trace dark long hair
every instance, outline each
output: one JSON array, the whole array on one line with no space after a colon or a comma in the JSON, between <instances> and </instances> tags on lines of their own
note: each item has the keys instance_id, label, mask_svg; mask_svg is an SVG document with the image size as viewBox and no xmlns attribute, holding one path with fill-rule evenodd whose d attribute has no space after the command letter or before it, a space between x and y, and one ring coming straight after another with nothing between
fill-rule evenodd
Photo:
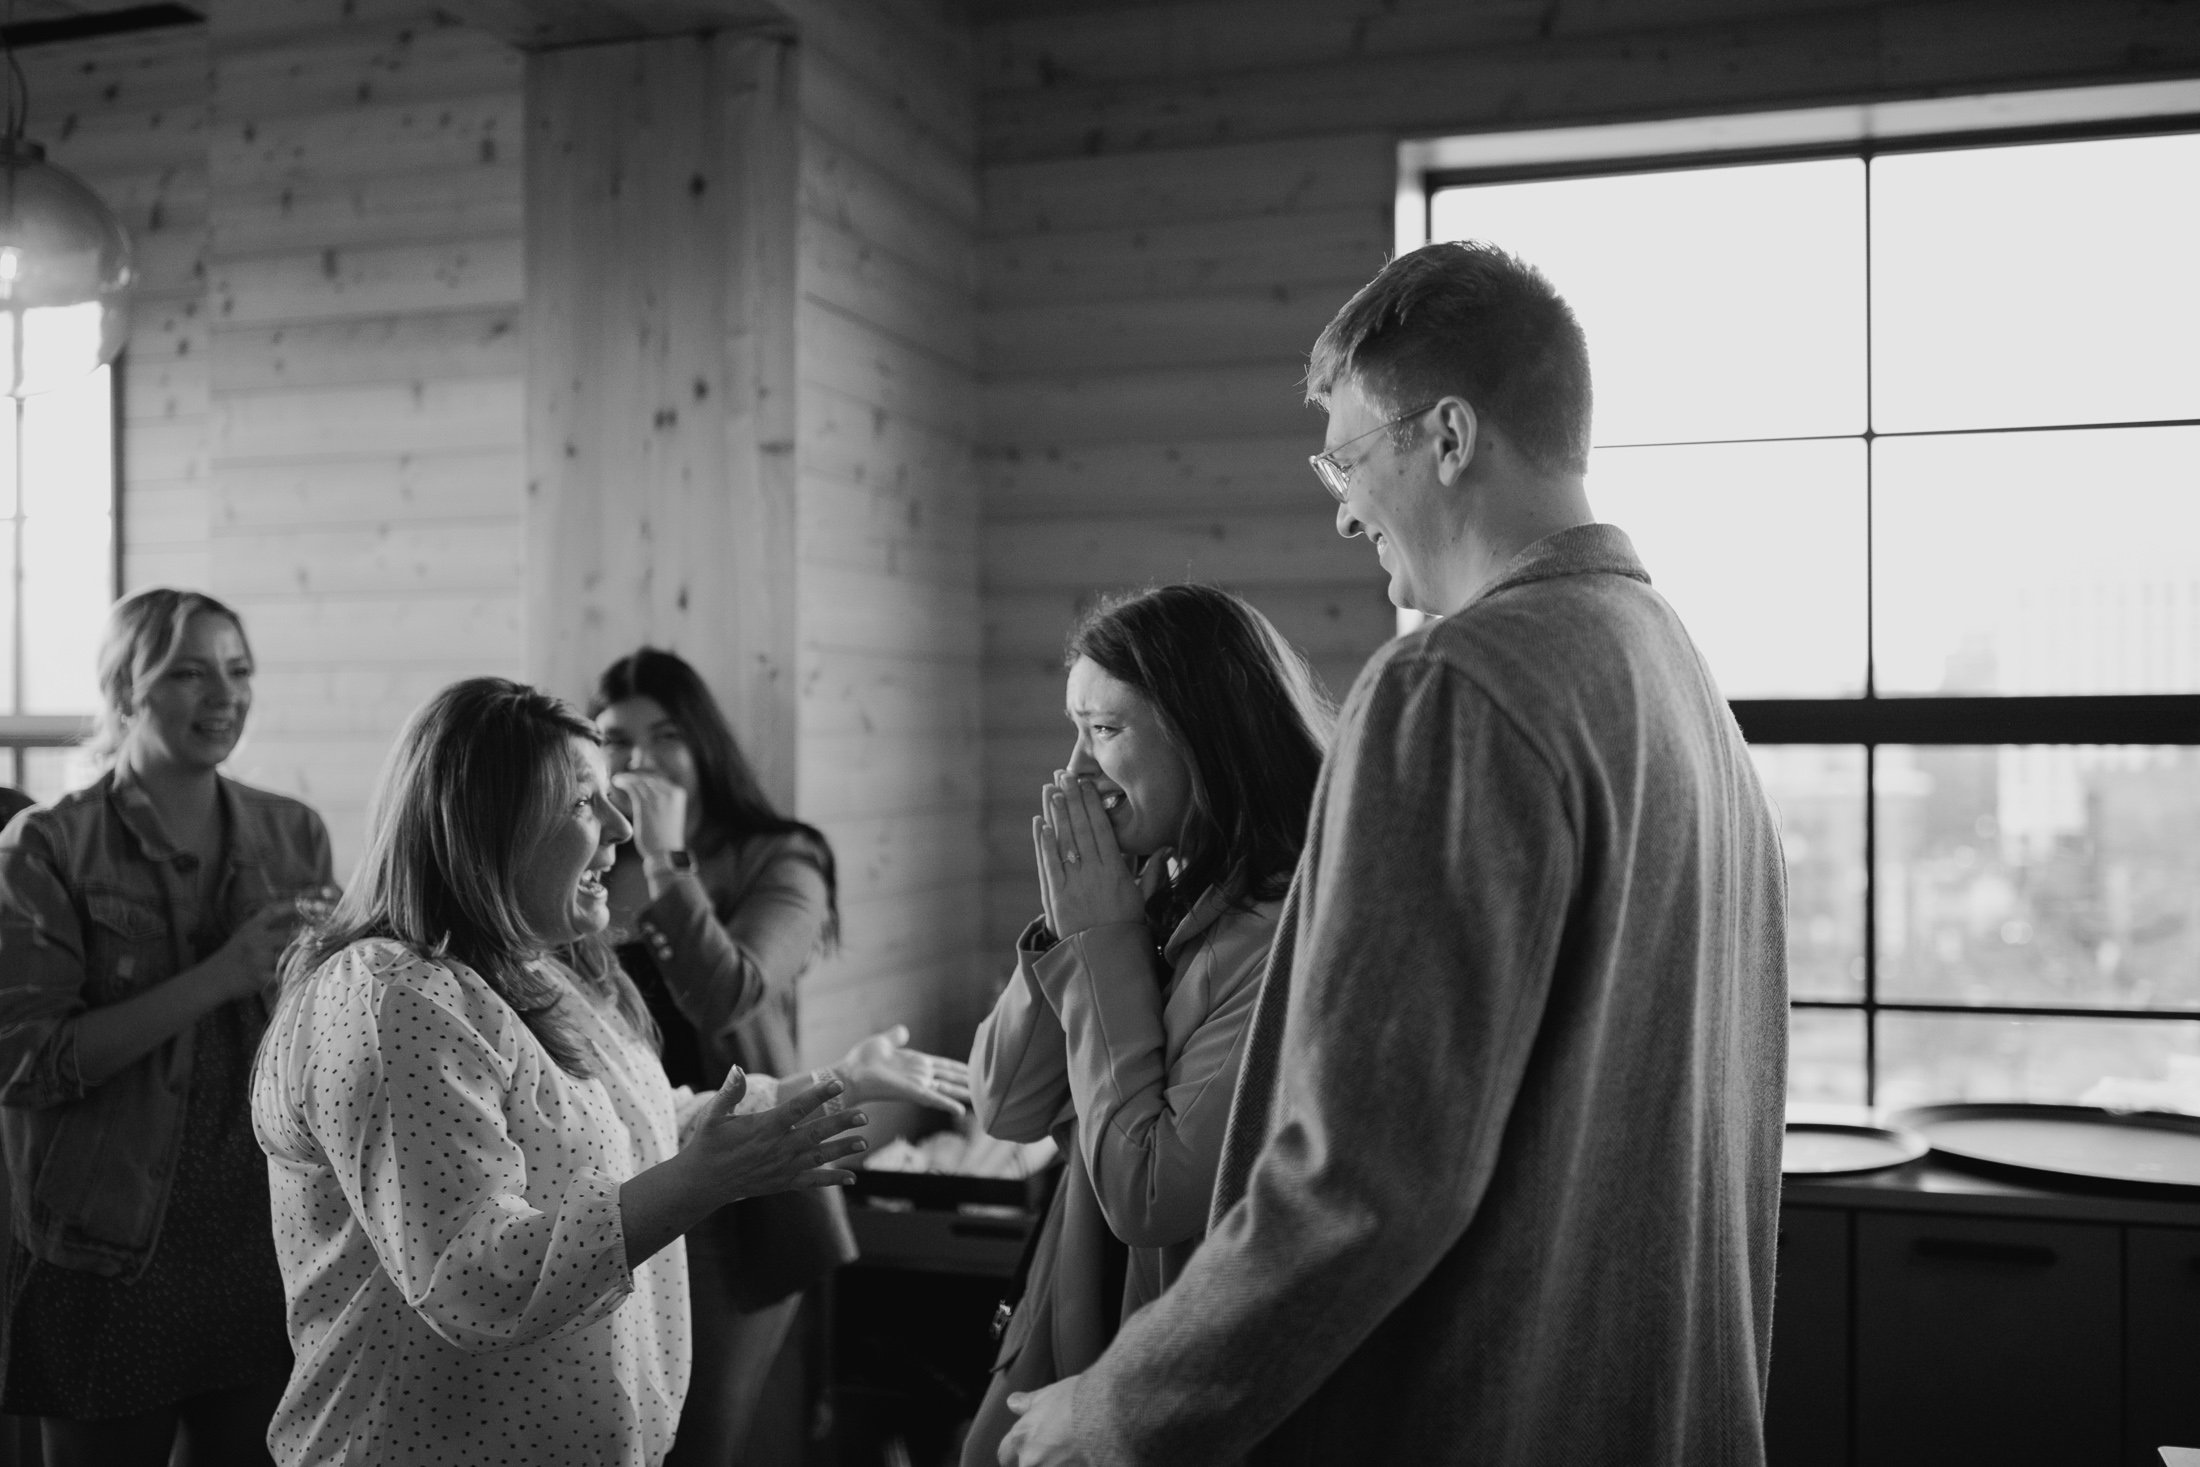
<instances>
[{"instance_id":1,"label":"dark long hair","mask_svg":"<svg viewBox=\"0 0 2200 1467\"><path fill-rule=\"evenodd\" d=\"M1258 610L1236 595L1212 586L1179 583L1112 598L1086 611L1066 639L1065 667L1084 657L1146 697L1191 771L1191 808L1175 855L1178 874L1149 901L1149 919L1163 940L1203 892L1213 886L1238 905L1279 896L1288 884L1304 842L1316 782L1335 709L1305 660Z\"/></svg>"},{"instance_id":2,"label":"dark long hair","mask_svg":"<svg viewBox=\"0 0 2200 1467\"><path fill-rule=\"evenodd\" d=\"M762 835L800 834L810 845L827 887L828 917L824 937L828 949L837 944L839 933L836 862L827 838L815 827L774 810L716 701L694 667L672 652L645 646L611 664L602 674L587 706L591 719L618 702L641 696L655 701L683 733L696 769L703 834L713 842L735 842Z\"/></svg>"},{"instance_id":3,"label":"dark long hair","mask_svg":"<svg viewBox=\"0 0 2200 1467\"><path fill-rule=\"evenodd\" d=\"M527 685L483 676L452 684L433 696L407 721L382 773L368 816L367 849L353 880L325 926L293 948L285 983L301 982L351 943L378 938L394 939L425 958L454 957L473 970L514 1010L560 1068L582 1078L590 1072L584 1045L559 1011L564 989L531 967L550 947L527 927L516 895L520 865L572 796L569 740L598 741L593 726L560 701ZM654 1041L656 1031L643 1000L598 937L558 951L639 1036Z\"/></svg>"}]
</instances>

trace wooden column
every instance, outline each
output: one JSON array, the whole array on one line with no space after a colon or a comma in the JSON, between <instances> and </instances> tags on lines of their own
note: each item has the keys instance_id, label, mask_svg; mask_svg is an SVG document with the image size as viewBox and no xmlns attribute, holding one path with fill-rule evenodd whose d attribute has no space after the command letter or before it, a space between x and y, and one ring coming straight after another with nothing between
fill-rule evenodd
<instances>
[{"instance_id":1,"label":"wooden column","mask_svg":"<svg viewBox=\"0 0 2200 1467\"><path fill-rule=\"evenodd\" d=\"M674 649L695 665L718 694L769 795L784 808L793 803L796 743L796 579L794 366L796 129L791 46L786 41L720 33L534 52L526 61L527 484L526 665L531 680L580 700L609 661L643 643Z\"/></svg>"}]
</instances>

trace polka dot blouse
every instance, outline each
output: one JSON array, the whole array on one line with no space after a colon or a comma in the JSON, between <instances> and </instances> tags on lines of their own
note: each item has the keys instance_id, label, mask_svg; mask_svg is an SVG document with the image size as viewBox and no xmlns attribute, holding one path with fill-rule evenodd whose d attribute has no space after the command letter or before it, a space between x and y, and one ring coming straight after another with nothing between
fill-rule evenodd
<instances>
[{"instance_id":1,"label":"polka dot blouse","mask_svg":"<svg viewBox=\"0 0 2200 1467\"><path fill-rule=\"evenodd\" d=\"M592 1048L597 1076L582 1082L563 1073L477 973L452 960L427 961L392 941L366 941L340 952L280 1006L256 1066L252 1117L270 1166L273 1224L296 1363L269 1437L281 1464L657 1464L669 1448L688 1381L691 1349L686 1252L677 1241L629 1273L618 1200L622 1181L675 1154L679 1124L702 1100L670 1088L653 1053L575 988L565 1005ZM772 1103L775 1085L752 1083L743 1112Z\"/></svg>"}]
</instances>

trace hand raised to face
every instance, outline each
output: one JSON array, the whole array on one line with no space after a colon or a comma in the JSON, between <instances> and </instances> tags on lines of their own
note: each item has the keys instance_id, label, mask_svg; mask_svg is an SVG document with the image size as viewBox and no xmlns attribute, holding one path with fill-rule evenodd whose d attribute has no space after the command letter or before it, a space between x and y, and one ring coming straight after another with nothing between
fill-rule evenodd
<instances>
[{"instance_id":1,"label":"hand raised to face","mask_svg":"<svg viewBox=\"0 0 2200 1467\"><path fill-rule=\"evenodd\" d=\"M1143 922L1146 896L1119 847L1101 797L1091 781L1058 771L1053 782L1042 788L1042 809L1033 822L1034 846L1047 924L1057 938L1066 938L1092 927L1115 922ZM1148 863L1155 868L1166 859L1158 852Z\"/></svg>"}]
</instances>

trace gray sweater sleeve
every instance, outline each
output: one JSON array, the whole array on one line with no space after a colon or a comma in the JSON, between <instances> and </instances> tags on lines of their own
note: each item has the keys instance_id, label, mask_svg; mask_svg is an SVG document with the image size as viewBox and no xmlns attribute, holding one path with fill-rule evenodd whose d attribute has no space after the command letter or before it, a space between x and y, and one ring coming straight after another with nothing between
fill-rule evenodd
<instances>
[{"instance_id":1,"label":"gray sweater sleeve","mask_svg":"<svg viewBox=\"0 0 2200 1467\"><path fill-rule=\"evenodd\" d=\"M1488 1183L1545 1006L1579 851L1564 792L1543 755L1464 672L1408 650L1370 668L1347 704L1298 876L1297 923L1277 952L1268 1001L1288 1006L1281 1025L1256 1019L1254 1043L1277 1046L1271 1063L1247 1059L1247 1079L1273 1074L1264 1139L1244 1186L1174 1287L1136 1317L1076 1387L1073 1413L1079 1441L1096 1464L1232 1462L1269 1434L1413 1291L1469 1227Z\"/></svg>"}]
</instances>

